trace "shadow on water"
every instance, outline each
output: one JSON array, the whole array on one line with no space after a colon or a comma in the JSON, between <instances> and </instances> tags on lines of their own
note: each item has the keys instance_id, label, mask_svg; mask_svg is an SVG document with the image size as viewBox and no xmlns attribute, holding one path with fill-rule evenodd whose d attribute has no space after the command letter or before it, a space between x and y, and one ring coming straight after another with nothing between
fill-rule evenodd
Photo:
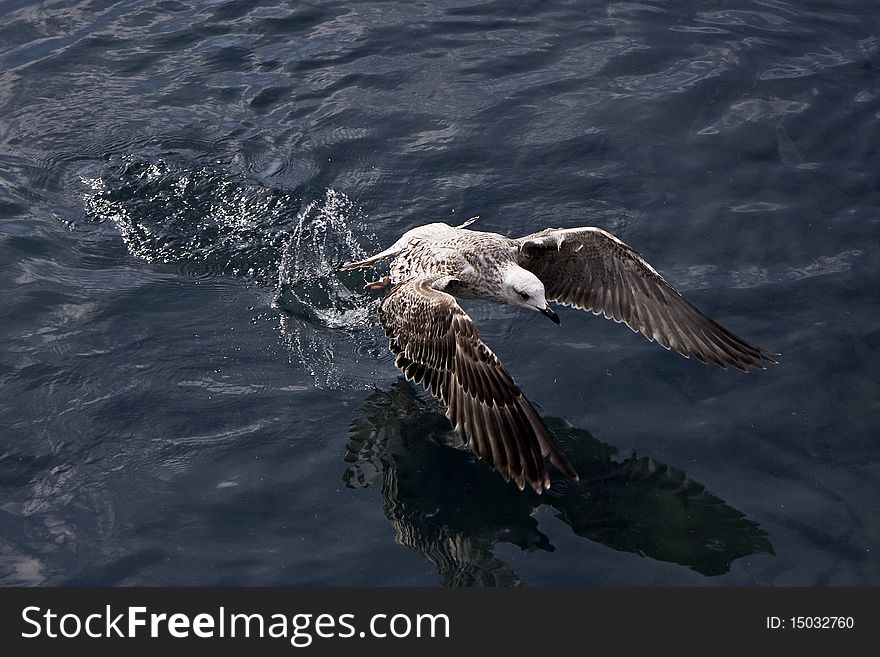
<instances>
[{"instance_id":1,"label":"shadow on water","mask_svg":"<svg viewBox=\"0 0 880 657\"><path fill-rule=\"evenodd\" d=\"M510 543L526 551L555 550L548 537L539 530L535 512L543 505L551 506L556 514L575 534L611 548L685 566L709 577L726 573L734 560L754 553L774 554L766 534L758 525L676 469L646 457L615 458L616 449L558 418L545 418L582 478L577 482L555 477L551 489L540 496L508 484L465 449L449 449L459 440L435 400L419 396L411 385L400 379L390 389L373 393L360 407L350 429L343 480L351 489L380 485L386 516L395 528L397 541L417 552L436 566L444 586L515 586L524 583L516 572L493 554L497 543Z\"/></svg>"}]
</instances>

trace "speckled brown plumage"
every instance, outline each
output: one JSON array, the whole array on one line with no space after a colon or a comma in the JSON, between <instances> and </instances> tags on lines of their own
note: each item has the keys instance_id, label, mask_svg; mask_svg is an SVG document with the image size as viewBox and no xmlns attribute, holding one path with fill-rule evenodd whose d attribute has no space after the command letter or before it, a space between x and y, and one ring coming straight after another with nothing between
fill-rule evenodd
<instances>
[{"instance_id":1,"label":"speckled brown plumage","mask_svg":"<svg viewBox=\"0 0 880 657\"><path fill-rule=\"evenodd\" d=\"M513 480L520 488L529 485L539 492L550 485L544 461L545 456L568 477L577 478L576 472L530 403L524 396L498 358L482 341L473 322L451 295L431 287L439 278L423 277L401 283L383 299L379 313L397 365L408 379L422 384L447 405L447 415L455 428L466 440L478 457L487 461L508 480Z\"/></svg>"},{"instance_id":2,"label":"speckled brown plumage","mask_svg":"<svg viewBox=\"0 0 880 657\"><path fill-rule=\"evenodd\" d=\"M709 318L673 289L637 252L610 234L598 228L547 229L518 239L436 223L409 230L392 247L364 261L346 264L344 268L366 267L391 256L390 275L377 285L394 285L381 302L379 314L397 365L408 379L421 384L446 404L448 418L477 456L486 461L507 480L539 492L550 486L545 457L568 477L577 478L577 472L502 363L481 339L472 320L457 303L454 297L477 298L531 308L559 322L546 300L552 300L623 322L664 347L724 367L730 365L742 370L776 362L770 352L746 342Z\"/></svg>"}]
</instances>

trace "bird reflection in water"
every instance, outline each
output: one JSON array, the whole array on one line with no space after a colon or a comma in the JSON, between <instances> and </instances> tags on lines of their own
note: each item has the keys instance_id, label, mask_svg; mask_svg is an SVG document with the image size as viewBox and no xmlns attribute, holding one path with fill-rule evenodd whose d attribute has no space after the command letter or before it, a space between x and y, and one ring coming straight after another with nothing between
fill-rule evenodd
<instances>
[{"instance_id":1,"label":"bird reflection in water","mask_svg":"<svg viewBox=\"0 0 880 657\"><path fill-rule=\"evenodd\" d=\"M683 472L642 456L616 460L616 449L557 418L544 418L582 478L576 482L559 475L541 496L504 482L466 450L449 447L463 447L437 402L417 394L410 384L400 379L389 390L373 392L358 410L350 428L343 481L353 489L380 485L386 516L395 528L397 541L421 554L437 568L444 586L515 586L524 584L517 572L494 555L495 543L510 543L526 551L555 549L539 528L535 513L541 505L550 505L575 534L617 550L684 565L708 577L727 573L733 560L751 554L773 554L772 546L759 526L690 479Z\"/></svg>"}]
</instances>

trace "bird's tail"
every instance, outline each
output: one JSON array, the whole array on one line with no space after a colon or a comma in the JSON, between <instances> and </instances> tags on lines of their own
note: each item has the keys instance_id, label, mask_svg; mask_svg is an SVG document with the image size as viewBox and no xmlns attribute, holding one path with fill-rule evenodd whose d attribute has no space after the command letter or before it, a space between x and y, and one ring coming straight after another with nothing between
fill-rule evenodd
<instances>
[{"instance_id":1,"label":"bird's tail","mask_svg":"<svg viewBox=\"0 0 880 657\"><path fill-rule=\"evenodd\" d=\"M342 270L348 270L368 267L373 265L386 258L395 256L410 244L413 240L422 239L430 239L437 234L439 229L441 234L451 229L448 225L441 223L435 223L417 227L408 231L389 248L361 261L344 263L341 267ZM470 225L477 220L480 216L474 216L455 228L460 229Z\"/></svg>"},{"instance_id":2,"label":"bird's tail","mask_svg":"<svg viewBox=\"0 0 880 657\"><path fill-rule=\"evenodd\" d=\"M341 270L349 270L359 268L363 268L371 266L388 257L395 256L402 250L403 247L399 241L389 248L361 261L351 262L346 263L341 266Z\"/></svg>"},{"instance_id":3,"label":"bird's tail","mask_svg":"<svg viewBox=\"0 0 880 657\"><path fill-rule=\"evenodd\" d=\"M472 224L478 219L479 219L479 215L467 219L465 222L454 228L460 229L464 228Z\"/></svg>"}]
</instances>

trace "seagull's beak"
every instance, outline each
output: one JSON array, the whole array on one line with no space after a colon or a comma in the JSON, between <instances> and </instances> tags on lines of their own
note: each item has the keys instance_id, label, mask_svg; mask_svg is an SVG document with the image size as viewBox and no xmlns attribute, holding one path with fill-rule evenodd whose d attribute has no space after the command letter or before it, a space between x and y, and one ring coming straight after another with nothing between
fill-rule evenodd
<instances>
[{"instance_id":1,"label":"seagull's beak","mask_svg":"<svg viewBox=\"0 0 880 657\"><path fill-rule=\"evenodd\" d=\"M561 324L560 319L556 312L555 312L548 306L543 309L540 309L539 312L550 319L556 324L559 325Z\"/></svg>"}]
</instances>

